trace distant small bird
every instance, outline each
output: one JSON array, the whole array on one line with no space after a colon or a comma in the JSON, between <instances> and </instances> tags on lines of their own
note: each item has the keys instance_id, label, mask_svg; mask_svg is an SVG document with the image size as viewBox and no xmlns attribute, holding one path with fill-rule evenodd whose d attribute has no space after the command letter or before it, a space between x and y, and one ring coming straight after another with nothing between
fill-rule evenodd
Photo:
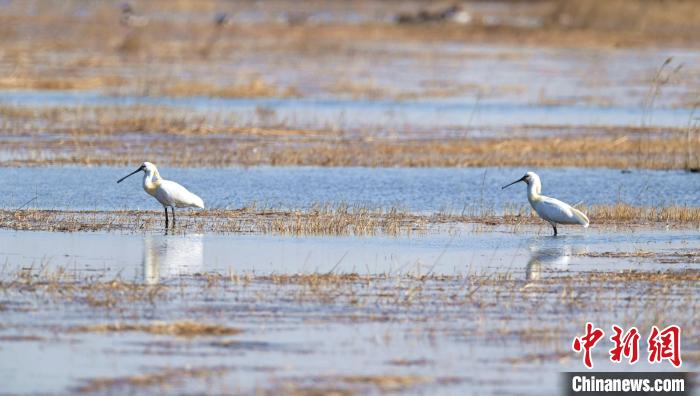
<instances>
[{"instance_id":1,"label":"distant small bird","mask_svg":"<svg viewBox=\"0 0 700 396\"><path fill-rule=\"evenodd\" d=\"M395 19L397 23L402 24L430 23L439 22L452 22L460 24L467 25L472 22L472 17L470 13L463 9L461 5L455 4L441 10L433 11L422 9L414 14L399 14Z\"/></svg>"},{"instance_id":2,"label":"distant small bird","mask_svg":"<svg viewBox=\"0 0 700 396\"><path fill-rule=\"evenodd\" d=\"M120 20L120 25L134 28L132 27L142 27L148 25L149 20L146 16L136 14L133 7L128 3L122 3L120 6L121 13Z\"/></svg>"},{"instance_id":3,"label":"distant small bird","mask_svg":"<svg viewBox=\"0 0 700 396\"><path fill-rule=\"evenodd\" d=\"M117 184L130 176L142 171L144 172L143 183L143 189L150 195L157 199L165 209L165 227L168 228L168 212L167 208L170 207L172 211L173 223L173 228L175 225L175 216L174 207L180 208L191 207L204 208L204 204L201 198L187 190L186 188L175 182L163 179L160 175L155 165L149 162L144 162L138 169L118 180Z\"/></svg>"},{"instance_id":4,"label":"distant small bird","mask_svg":"<svg viewBox=\"0 0 700 396\"><path fill-rule=\"evenodd\" d=\"M215 15L214 20L214 24L213 29L208 37L202 46L199 50L199 54L206 59L210 54L213 48L220 39L222 34L222 32L225 27L233 24L231 19L225 12L220 12Z\"/></svg>"},{"instance_id":5,"label":"distant small bird","mask_svg":"<svg viewBox=\"0 0 700 396\"><path fill-rule=\"evenodd\" d=\"M215 15L214 22L216 26L221 26L229 22L229 18L227 14L222 12L220 12Z\"/></svg>"},{"instance_id":6,"label":"distant small bird","mask_svg":"<svg viewBox=\"0 0 700 396\"><path fill-rule=\"evenodd\" d=\"M525 182L528 186L528 200L533 208L541 218L548 222L552 225L554 232L554 236L558 235L557 228L557 224L577 224L589 227L589 220L586 215L577 209L559 200L547 196L541 195L541 182L539 176L533 172L527 172L523 177L501 188L504 189L518 182Z\"/></svg>"}]
</instances>

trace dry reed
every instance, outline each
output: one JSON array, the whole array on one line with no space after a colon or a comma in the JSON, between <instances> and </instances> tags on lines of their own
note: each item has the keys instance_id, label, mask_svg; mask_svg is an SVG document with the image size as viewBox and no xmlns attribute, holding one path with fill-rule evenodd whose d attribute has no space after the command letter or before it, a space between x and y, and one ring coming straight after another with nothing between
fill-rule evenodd
<instances>
[{"instance_id":1,"label":"dry reed","mask_svg":"<svg viewBox=\"0 0 700 396\"><path fill-rule=\"evenodd\" d=\"M177 383L186 379L200 378L207 379L213 376L223 375L227 370L225 367L207 367L191 368L166 368L147 373L128 376L108 378L96 378L84 381L84 383L74 389L78 393L101 393L103 392L112 393L116 391L123 392L127 389L132 390L125 393L138 393L138 390L147 387L162 386L164 390L170 388L173 383Z\"/></svg>"},{"instance_id":2,"label":"dry reed","mask_svg":"<svg viewBox=\"0 0 700 396\"><path fill-rule=\"evenodd\" d=\"M221 209L183 212L178 215L176 232L253 233L263 233L287 235L401 235L416 233L421 234L437 226L464 223L492 225L535 224L545 224L530 208L506 206L501 214L497 214L491 209L476 210L463 214L437 213L430 215L417 214L398 210L374 210L363 207L319 205L310 210L287 211L249 208L236 210L225 210ZM158 211L62 211L35 209L9 210L0 210L0 228L20 230L36 230L69 232L94 231L145 232L163 229L162 213ZM700 208L684 206L654 207L640 207L623 204L609 205L594 205L581 208L589 217L593 226L654 226L695 227L700 225Z\"/></svg>"},{"instance_id":3,"label":"dry reed","mask_svg":"<svg viewBox=\"0 0 700 396\"><path fill-rule=\"evenodd\" d=\"M168 335L183 337L208 336L221 336L234 335L240 333L240 329L230 327L221 325L200 323L194 321L182 320L170 323L162 322L153 322L145 324L121 323L96 324L72 327L69 331L74 333L97 332L142 332L151 334Z\"/></svg>"},{"instance_id":4,"label":"dry reed","mask_svg":"<svg viewBox=\"0 0 700 396\"><path fill-rule=\"evenodd\" d=\"M664 169L685 169L688 165L688 151L700 151L700 140L689 141L684 137L663 137L641 140L615 137L543 138L458 139L392 140L383 139L337 138L334 133L325 134L315 131L304 131L282 128L241 128L229 126L219 129L194 117L165 123L155 118L146 117L129 121L118 121L101 130L101 134L91 136L80 133L71 133L59 139L26 139L1 138L4 159L0 162L2 166L88 165L123 165L140 162L145 158L163 165L188 167L245 165L306 166L427 167L530 166L545 167L594 167ZM113 129L128 130L149 142L145 146L140 140L130 139L125 143L123 137L127 132L108 134ZM191 139L175 139L170 135L189 135ZM21 134L20 129L12 134Z\"/></svg>"},{"instance_id":5,"label":"dry reed","mask_svg":"<svg viewBox=\"0 0 700 396\"><path fill-rule=\"evenodd\" d=\"M123 302L124 310L118 316L132 321L111 325L102 324L106 307L86 304L84 294L107 287L123 290L149 287L136 283L96 282L93 274L80 279L63 271L53 272L45 270L33 274L4 272L0 284L3 300L14 319L3 326L3 331L20 329L38 336L20 342L56 342L56 336L41 338L48 333L75 330L74 320L88 331L146 331L136 345L146 345L150 353L182 353L180 347L187 345L187 351L216 359L223 349L238 345L235 341L225 342L173 338L163 344L152 338L179 333L167 325L141 325L143 317L172 317L173 312L187 312L187 316L201 324L213 316L234 324L239 320L253 321L259 330L256 338L276 340L268 345L271 351L308 357L318 353L327 354L327 343L317 350L314 343L303 342L304 348L297 352L288 344L277 345L280 322L285 331L301 331L371 323L379 331L367 337L355 337L362 346L383 352L393 337L432 345L436 343L501 347L505 345L518 346L496 363L524 365L570 356L571 337L583 330L582 317L607 330L612 323L625 326L636 325L643 333L652 325L673 323L682 327L684 337L697 340L697 287L700 277L699 270L686 268L661 271L622 270L581 272L565 271L533 281L509 272L494 272L441 275L404 273L367 275L326 273L260 275L252 273L242 275L209 273L198 274L163 285L164 298L144 309L148 301ZM436 377L417 373L425 362L411 359L396 364L411 362L419 367L403 370L394 364L385 371L368 373L363 369L329 373L303 373L296 377L279 377L273 368L266 377L267 386L258 390L259 394L326 392L393 392L454 384L470 378ZM202 377L208 379L241 368L209 367L153 369L134 375L87 379L74 390L89 393L136 392ZM697 365L697 355L683 353L684 365ZM81 332L70 332L71 345L80 346ZM47 329L45 321L36 321L37 314L58 324ZM23 302L33 307L28 310L16 302ZM211 295L217 295L216 303L212 304Z\"/></svg>"}]
</instances>

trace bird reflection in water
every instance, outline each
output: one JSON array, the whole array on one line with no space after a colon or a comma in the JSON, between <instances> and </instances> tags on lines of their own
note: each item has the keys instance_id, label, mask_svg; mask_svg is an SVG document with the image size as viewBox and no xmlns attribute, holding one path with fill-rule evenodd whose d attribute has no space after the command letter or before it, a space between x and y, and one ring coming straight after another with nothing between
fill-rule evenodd
<instances>
[{"instance_id":1,"label":"bird reflection in water","mask_svg":"<svg viewBox=\"0 0 700 396\"><path fill-rule=\"evenodd\" d=\"M526 267L526 281L533 282L539 280L543 270L567 270L573 254L571 246L567 245L552 247L543 247L535 245L530 247L531 255Z\"/></svg>"},{"instance_id":2,"label":"bird reflection in water","mask_svg":"<svg viewBox=\"0 0 700 396\"><path fill-rule=\"evenodd\" d=\"M156 284L164 280L194 273L200 272L203 265L203 235L169 236L149 234L144 236L143 271L144 282L147 284Z\"/></svg>"}]
</instances>

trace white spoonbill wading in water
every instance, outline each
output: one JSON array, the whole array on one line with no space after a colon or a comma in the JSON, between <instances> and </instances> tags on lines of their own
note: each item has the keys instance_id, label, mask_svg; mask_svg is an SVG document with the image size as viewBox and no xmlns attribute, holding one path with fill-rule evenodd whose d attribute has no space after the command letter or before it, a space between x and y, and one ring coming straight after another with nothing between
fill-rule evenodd
<instances>
[{"instance_id":1,"label":"white spoonbill wading in water","mask_svg":"<svg viewBox=\"0 0 700 396\"><path fill-rule=\"evenodd\" d=\"M157 199L163 206L165 210L165 227L168 228L168 212L167 208L170 207L172 211L173 223L173 228L175 225L175 216L174 207L180 208L191 207L204 208L204 204L201 198L187 190L186 188L175 182L163 179L160 175L155 165L149 162L144 162L138 169L118 180L117 184L130 176L142 171L144 172L143 183L143 189L150 195Z\"/></svg>"},{"instance_id":2,"label":"white spoonbill wading in water","mask_svg":"<svg viewBox=\"0 0 700 396\"><path fill-rule=\"evenodd\" d=\"M523 177L501 188L503 189L519 182L525 182L528 186L528 200L533 208L541 218L548 222L552 225L555 237L557 234L557 224L577 224L589 227L589 220L586 215L577 209L559 200L547 196L541 195L541 184L539 176L533 172L527 172Z\"/></svg>"}]
</instances>

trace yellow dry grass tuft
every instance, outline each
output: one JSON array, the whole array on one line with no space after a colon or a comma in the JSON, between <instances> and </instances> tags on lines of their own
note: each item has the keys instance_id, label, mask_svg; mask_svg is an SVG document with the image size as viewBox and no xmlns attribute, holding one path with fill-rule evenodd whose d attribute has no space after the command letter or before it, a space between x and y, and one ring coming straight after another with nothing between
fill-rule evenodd
<instances>
[{"instance_id":1,"label":"yellow dry grass tuft","mask_svg":"<svg viewBox=\"0 0 700 396\"><path fill-rule=\"evenodd\" d=\"M239 127L235 116L227 113L183 112L168 107L141 105L118 107L97 106L30 108L9 105L0 107L3 120L0 124L1 166L84 165L126 165L146 158L163 165L189 167L246 165L301 166L432 167L525 166L556 167L560 166L665 169L694 169L700 166L700 135L691 129L625 128L597 127L578 134L579 127L549 127L545 137L499 137L479 139L426 137L417 139L408 136L397 139L380 136L371 131L359 134L328 129L316 130L299 129L282 124L272 127ZM233 95L266 95L263 91L229 92ZM195 93L205 95L225 95L205 89ZM261 116L276 120L275 115L260 109ZM50 133L61 136L55 139L46 139L46 124ZM557 138L558 134L575 135Z\"/></svg>"},{"instance_id":2,"label":"yellow dry grass tuft","mask_svg":"<svg viewBox=\"0 0 700 396\"><path fill-rule=\"evenodd\" d=\"M676 0L669 3L639 0L609 0L605 1L591 0L555 0L556 5L550 16L549 24L564 29L605 32L626 32L635 33L640 36L656 35L667 39L688 34L700 23L700 17L696 11L697 3L691 0Z\"/></svg>"},{"instance_id":3,"label":"yellow dry grass tuft","mask_svg":"<svg viewBox=\"0 0 700 396\"><path fill-rule=\"evenodd\" d=\"M142 332L160 335L168 335L182 337L209 336L218 336L235 335L241 333L240 329L230 327L221 325L200 323L194 321L184 320L170 323L162 322L154 322L146 324L121 323L99 324L73 327L70 331L75 333L96 332Z\"/></svg>"},{"instance_id":4,"label":"yellow dry grass tuft","mask_svg":"<svg viewBox=\"0 0 700 396\"><path fill-rule=\"evenodd\" d=\"M638 225L653 224L676 225L700 225L700 208L680 205L675 205L664 207L636 206L619 203L610 205L599 205L579 206L578 208L586 213L593 225ZM539 222L541 221L534 211L529 208L521 207L506 207L501 221L509 224ZM489 223L498 221L490 218Z\"/></svg>"},{"instance_id":5,"label":"yellow dry grass tuft","mask_svg":"<svg viewBox=\"0 0 700 396\"><path fill-rule=\"evenodd\" d=\"M167 86L161 90L160 94L171 96L199 96L222 97L294 97L299 95L296 89L292 87L280 88L269 83L261 77L257 77L249 81L235 85L221 86L194 81L188 82L181 82Z\"/></svg>"},{"instance_id":6,"label":"yellow dry grass tuft","mask_svg":"<svg viewBox=\"0 0 700 396\"><path fill-rule=\"evenodd\" d=\"M346 376L334 377L327 380L336 381L353 385L371 385L378 388L383 391L397 391L409 388L417 385L431 383L436 379L427 376L415 375L369 375L365 376Z\"/></svg>"},{"instance_id":7,"label":"yellow dry grass tuft","mask_svg":"<svg viewBox=\"0 0 700 396\"><path fill-rule=\"evenodd\" d=\"M14 75L0 78L0 89L18 89L41 90L92 90L100 88L115 87L124 82L121 78L114 76L76 77L60 77L54 78L42 76L22 76Z\"/></svg>"},{"instance_id":8,"label":"yellow dry grass tuft","mask_svg":"<svg viewBox=\"0 0 700 396\"><path fill-rule=\"evenodd\" d=\"M424 232L427 225L427 217L403 212L396 210L373 210L361 207L320 205L314 209L306 211L289 211L248 208L237 210L208 210L196 212L184 212L178 215L178 232L188 231L195 232L248 233L252 232L291 235L371 235L379 233L393 235ZM16 211L8 210L0 210L0 228L7 228L23 230L45 230L71 232L86 231L129 231L144 232L162 229L162 213L153 211L61 211L28 209Z\"/></svg>"},{"instance_id":9,"label":"yellow dry grass tuft","mask_svg":"<svg viewBox=\"0 0 700 396\"><path fill-rule=\"evenodd\" d=\"M429 215L413 213L396 209L383 210L345 205L317 205L314 209L293 211L247 208L235 210L218 209L178 213L177 232L250 233L289 235L399 235L424 234L434 227L467 223L488 225L543 224L542 220L529 208L524 206L506 206L500 215L492 208L476 208L464 214L438 213ZM161 211L69 211L34 209L10 210L0 210L0 228L20 230L71 232L104 231L150 232L163 229L163 220ZM580 208L587 214L593 226L653 226L657 225L683 227L700 225L700 208L687 206L651 207L641 207L624 204L609 205L594 205Z\"/></svg>"},{"instance_id":10,"label":"yellow dry grass tuft","mask_svg":"<svg viewBox=\"0 0 700 396\"><path fill-rule=\"evenodd\" d=\"M671 223L700 224L700 208L684 206L650 207L644 207L634 206L627 204L620 203L612 205L598 205L581 208L588 214L590 219L596 222L618 222L623 223L644 221L660 223Z\"/></svg>"},{"instance_id":11,"label":"yellow dry grass tuft","mask_svg":"<svg viewBox=\"0 0 700 396\"><path fill-rule=\"evenodd\" d=\"M131 389L134 391L147 387L171 385L184 379L201 378L205 379L209 377L221 375L225 373L227 369L220 367L208 367L204 368L166 368L154 372L121 377L109 378L96 378L88 380L82 385L74 389L79 393L93 393L106 392L111 393L118 390Z\"/></svg>"}]
</instances>

